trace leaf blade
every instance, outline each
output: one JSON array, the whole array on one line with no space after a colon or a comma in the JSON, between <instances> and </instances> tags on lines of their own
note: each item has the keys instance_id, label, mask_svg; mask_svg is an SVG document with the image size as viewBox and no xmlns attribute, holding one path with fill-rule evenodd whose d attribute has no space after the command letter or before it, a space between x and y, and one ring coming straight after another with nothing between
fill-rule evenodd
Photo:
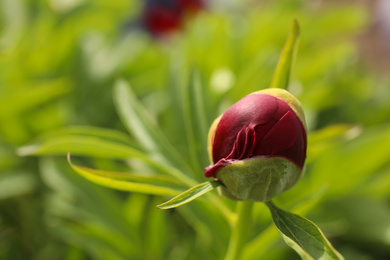
<instances>
[{"instance_id":1,"label":"leaf blade","mask_svg":"<svg viewBox=\"0 0 390 260\"><path fill-rule=\"evenodd\" d=\"M33 174L29 174L29 172L10 171L10 173L4 174L0 174L0 201L6 199L26 194L33 191L38 188L38 183L37 179Z\"/></svg>"},{"instance_id":2,"label":"leaf blade","mask_svg":"<svg viewBox=\"0 0 390 260\"><path fill-rule=\"evenodd\" d=\"M204 152L207 148L207 144L208 122L205 110L204 96L200 73L196 68L188 68L188 73L182 72L178 69L174 70L175 75L179 73L186 75L185 79L183 83L176 82L175 92L179 93L178 100L178 111L181 111L181 115L184 128L184 132L187 140L189 159L192 168L195 169L194 173L196 177L199 177L198 172L202 172L203 170L202 166L209 164L208 156Z\"/></svg>"},{"instance_id":3,"label":"leaf blade","mask_svg":"<svg viewBox=\"0 0 390 260\"><path fill-rule=\"evenodd\" d=\"M135 158L149 165L160 173L170 175L187 184L187 188L195 185L195 182L181 171L176 168L169 165L160 163L152 156L136 147L128 137L120 132L113 130L101 128L87 127L73 127L62 129L44 134L31 143L18 148L16 153L20 156L32 156L55 155L66 155L70 153L74 155L111 159L124 159Z\"/></svg>"},{"instance_id":4,"label":"leaf blade","mask_svg":"<svg viewBox=\"0 0 390 260\"><path fill-rule=\"evenodd\" d=\"M133 147L137 147L135 143L130 137L127 133L118 130L100 127L84 125L76 125L74 126L68 126L58 129L46 132L37 137L37 140L45 140L57 137L68 136L92 136L101 139L114 142L128 145Z\"/></svg>"},{"instance_id":5,"label":"leaf blade","mask_svg":"<svg viewBox=\"0 0 390 260\"><path fill-rule=\"evenodd\" d=\"M34 109L38 106L50 101L51 100L65 94L71 90L71 85L70 81L66 78L61 78L46 82L35 84L33 88L28 87L24 87L6 96L0 96L0 118L7 118L14 117L19 114L30 109Z\"/></svg>"},{"instance_id":6,"label":"leaf blade","mask_svg":"<svg viewBox=\"0 0 390 260\"><path fill-rule=\"evenodd\" d=\"M290 33L286 42L284 46L275 71L271 84L271 88L278 88L287 89L289 84L290 76L292 68L298 48L299 42L299 38L300 30L299 25L297 20L295 19L292 26Z\"/></svg>"},{"instance_id":7,"label":"leaf blade","mask_svg":"<svg viewBox=\"0 0 390 260\"><path fill-rule=\"evenodd\" d=\"M126 159L134 157L139 158L147 157L142 152L135 149L128 145L123 144L106 140L92 136L74 135L66 135L62 136L58 136L34 143L20 147L17 152L20 156L41 155L63 155L72 152L73 154L90 156L102 158L109 158Z\"/></svg>"},{"instance_id":8,"label":"leaf blade","mask_svg":"<svg viewBox=\"0 0 390 260\"><path fill-rule=\"evenodd\" d=\"M157 208L162 209L168 209L180 206L189 202L201 196L217 187L223 185L219 182L214 180L212 181L208 181L195 186L180 194L168 201L164 203L157 205Z\"/></svg>"},{"instance_id":9,"label":"leaf blade","mask_svg":"<svg viewBox=\"0 0 390 260\"><path fill-rule=\"evenodd\" d=\"M162 180L157 177L156 178L144 176L138 176L129 174L122 176L118 175L118 173L113 173L106 171L102 171L85 167L79 166L72 163L70 156L68 153L68 162L73 170L90 181L103 186L119 190L126 191L148 194L155 195L176 195L178 192L178 190L168 187L162 186L161 183ZM129 181L130 178L133 181ZM155 183L159 183L160 181L160 185Z\"/></svg>"},{"instance_id":10,"label":"leaf blade","mask_svg":"<svg viewBox=\"0 0 390 260\"><path fill-rule=\"evenodd\" d=\"M156 124L152 120L147 112L138 100L128 84L128 83L123 80L118 80L115 85L114 90L114 99L120 118L126 127L137 139L144 148L154 155L158 157L163 163L178 167L186 172L190 172L191 168L187 165L185 161L170 142L167 139Z\"/></svg>"},{"instance_id":11,"label":"leaf blade","mask_svg":"<svg viewBox=\"0 0 390 260\"><path fill-rule=\"evenodd\" d=\"M318 227L311 221L303 217L278 208L272 202L268 202L267 205L271 212L274 223L288 245L294 249L303 259L331 259L340 260L344 259L333 247Z\"/></svg>"}]
</instances>

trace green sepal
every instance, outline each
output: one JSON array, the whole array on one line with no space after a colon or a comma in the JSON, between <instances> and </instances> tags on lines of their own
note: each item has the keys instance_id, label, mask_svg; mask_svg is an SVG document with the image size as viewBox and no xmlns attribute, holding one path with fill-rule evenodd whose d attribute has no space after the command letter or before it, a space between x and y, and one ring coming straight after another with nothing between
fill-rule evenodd
<instances>
[{"instance_id":1,"label":"green sepal","mask_svg":"<svg viewBox=\"0 0 390 260\"><path fill-rule=\"evenodd\" d=\"M156 207L160 209L168 209L177 207L185 204L201 196L217 187L222 185L221 183L215 180L211 180L213 181L208 181L195 186L180 194L168 201L164 203L157 205Z\"/></svg>"},{"instance_id":2,"label":"green sepal","mask_svg":"<svg viewBox=\"0 0 390 260\"><path fill-rule=\"evenodd\" d=\"M256 157L244 160L236 161L225 166L217 172L217 179L224 184L219 188L219 192L223 195L234 200L243 200L265 202L269 201L274 197L287 190L296 184L302 175L302 170L294 163L282 157Z\"/></svg>"},{"instance_id":3,"label":"green sepal","mask_svg":"<svg viewBox=\"0 0 390 260\"><path fill-rule=\"evenodd\" d=\"M208 152L209 159L211 163L213 163L212 146L215 134L215 131L222 116L222 115L218 117L217 117L213 122L209 129L208 136L207 148Z\"/></svg>"}]
</instances>

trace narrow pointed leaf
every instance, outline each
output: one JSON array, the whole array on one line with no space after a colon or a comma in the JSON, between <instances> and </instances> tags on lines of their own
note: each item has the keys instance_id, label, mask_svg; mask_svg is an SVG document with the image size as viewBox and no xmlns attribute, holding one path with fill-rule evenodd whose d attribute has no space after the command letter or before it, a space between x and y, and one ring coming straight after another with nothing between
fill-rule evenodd
<instances>
[{"instance_id":1,"label":"narrow pointed leaf","mask_svg":"<svg viewBox=\"0 0 390 260\"><path fill-rule=\"evenodd\" d=\"M62 136L57 136L48 138L19 148L17 153L21 156L40 155L64 155L71 151L74 154L105 158L109 158L126 159L135 157L136 158L140 158L147 157L142 152L125 144L102 139L94 136L78 135L66 135Z\"/></svg>"},{"instance_id":2,"label":"narrow pointed leaf","mask_svg":"<svg viewBox=\"0 0 390 260\"><path fill-rule=\"evenodd\" d=\"M118 235L126 238L131 245L130 248L136 248L141 245L140 240L134 229L123 214L123 200L110 190L100 187L85 179L70 168L67 162L59 158L49 157L44 157L39 159L39 168L40 176L45 184L57 193L65 196L55 196L48 201L49 205L57 215L63 219L78 219L87 212L93 216L96 221ZM72 201L68 201L69 198L78 198L78 203L76 206ZM63 225L58 225L58 227L63 227ZM65 198L66 202L62 202ZM79 221L74 222L79 224Z\"/></svg>"},{"instance_id":3,"label":"narrow pointed leaf","mask_svg":"<svg viewBox=\"0 0 390 260\"><path fill-rule=\"evenodd\" d=\"M287 89L289 82L290 76L295 58L298 49L299 41L300 28L297 20L294 20L291 31L285 44L278 62L278 64L275 72L273 78L271 85L271 88L278 88Z\"/></svg>"},{"instance_id":4,"label":"narrow pointed leaf","mask_svg":"<svg viewBox=\"0 0 390 260\"><path fill-rule=\"evenodd\" d=\"M141 158L146 156L139 148L135 146L133 142L128 135L115 130L95 127L83 126L74 126L48 132L39 136L31 143L21 147L17 151L20 156L41 155L65 155L70 152L73 154L105 158L127 159L128 158Z\"/></svg>"},{"instance_id":5,"label":"narrow pointed leaf","mask_svg":"<svg viewBox=\"0 0 390 260\"><path fill-rule=\"evenodd\" d=\"M73 129L65 129L43 135L34 142L30 144L20 147L17 151L18 155L23 156L61 155L65 155L69 153L74 155L113 159L128 159L132 158L140 160L149 165L160 173L173 176L184 183L189 187L193 186L195 182L178 170L178 169L168 165L159 163L156 159L133 145L131 141L126 138L126 136L116 131L105 129L81 128L75 128ZM91 130L89 135L89 130Z\"/></svg>"},{"instance_id":6,"label":"narrow pointed leaf","mask_svg":"<svg viewBox=\"0 0 390 260\"><path fill-rule=\"evenodd\" d=\"M28 172L9 171L9 173L4 173L0 174L0 201L6 199L22 195L34 191L34 189L38 188L38 180L36 176L31 174Z\"/></svg>"},{"instance_id":7,"label":"narrow pointed leaf","mask_svg":"<svg viewBox=\"0 0 390 260\"><path fill-rule=\"evenodd\" d=\"M117 143L126 144L131 146L136 147L135 143L128 134L117 130L106 128L78 125L80 126L71 126L47 132L46 132L38 137L37 140L41 140L41 141L54 138L60 138L64 136L88 136L115 142Z\"/></svg>"},{"instance_id":8,"label":"narrow pointed leaf","mask_svg":"<svg viewBox=\"0 0 390 260\"><path fill-rule=\"evenodd\" d=\"M68 154L68 161L72 169L87 179L97 184L107 187L119 190L126 191L148 194L157 195L174 195L178 193L178 189L172 187L177 186L177 183L173 180L159 176L147 176L125 173L112 172L93 169L76 165L72 163L70 158L70 154Z\"/></svg>"},{"instance_id":9,"label":"narrow pointed leaf","mask_svg":"<svg viewBox=\"0 0 390 260\"><path fill-rule=\"evenodd\" d=\"M162 209L168 209L177 207L187 203L201 196L217 187L223 185L219 182L214 180L212 181L205 182L191 188L168 201L159 205L157 205L157 208Z\"/></svg>"},{"instance_id":10,"label":"narrow pointed leaf","mask_svg":"<svg viewBox=\"0 0 390 260\"><path fill-rule=\"evenodd\" d=\"M50 81L23 88L4 96L0 96L0 118L15 117L15 115L41 105L46 102L52 99L65 94L70 91L71 87L69 80L65 79L58 79Z\"/></svg>"},{"instance_id":11,"label":"narrow pointed leaf","mask_svg":"<svg viewBox=\"0 0 390 260\"><path fill-rule=\"evenodd\" d=\"M190 169L182 157L168 140L143 107L138 100L128 84L124 80L120 80L115 84L114 93L114 99L117 109L122 121L127 128L143 147L152 154L156 155L164 162L186 171L190 171Z\"/></svg>"},{"instance_id":12,"label":"narrow pointed leaf","mask_svg":"<svg viewBox=\"0 0 390 260\"><path fill-rule=\"evenodd\" d=\"M194 174L199 177L199 172L203 171L202 165L206 165L209 163L207 154L204 152L207 148L207 138L208 126L205 108L203 92L200 76L198 72L194 69L191 69L186 83L182 85L177 86L177 92L184 92L179 96L180 100L180 111L182 111L182 115L185 131L187 138L190 160L193 168L195 169Z\"/></svg>"},{"instance_id":13,"label":"narrow pointed leaf","mask_svg":"<svg viewBox=\"0 0 390 260\"><path fill-rule=\"evenodd\" d=\"M318 227L311 221L303 217L278 208L272 202L268 202L267 205L271 212L274 223L288 245L292 248L304 259L329 259L340 260L344 259L333 247Z\"/></svg>"},{"instance_id":14,"label":"narrow pointed leaf","mask_svg":"<svg viewBox=\"0 0 390 260\"><path fill-rule=\"evenodd\" d=\"M209 124L207 117L205 101L206 97L203 92L204 92L204 87L202 83L200 72L194 69L191 74L190 80L190 84L188 94L189 99L194 99L189 103L192 114L191 118L192 122L192 126L194 127L194 136L195 146L199 160L198 164L207 165L209 162L208 154L204 152L207 148L207 139Z\"/></svg>"}]
</instances>

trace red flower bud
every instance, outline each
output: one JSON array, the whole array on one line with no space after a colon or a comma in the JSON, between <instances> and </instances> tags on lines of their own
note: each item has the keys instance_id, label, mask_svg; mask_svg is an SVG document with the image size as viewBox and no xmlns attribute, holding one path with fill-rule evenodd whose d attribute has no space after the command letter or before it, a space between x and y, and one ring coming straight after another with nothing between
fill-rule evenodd
<instances>
[{"instance_id":1,"label":"red flower bud","mask_svg":"<svg viewBox=\"0 0 390 260\"><path fill-rule=\"evenodd\" d=\"M179 8L169 8L155 4L155 5L150 4L145 10L142 18L144 24L149 31L154 34L159 35L166 34L177 30L181 28L183 23L182 18L182 14Z\"/></svg>"},{"instance_id":2,"label":"red flower bud","mask_svg":"<svg viewBox=\"0 0 390 260\"><path fill-rule=\"evenodd\" d=\"M204 8L204 3L200 0L150 0L145 3L145 8L142 15L142 22L148 31L155 35L165 35L175 31L179 30L183 27L184 23L185 16L196 13L197 12Z\"/></svg>"},{"instance_id":3,"label":"red flower bud","mask_svg":"<svg viewBox=\"0 0 390 260\"><path fill-rule=\"evenodd\" d=\"M282 158L282 161L292 163L297 170L294 170L299 176L294 176L288 185L280 189L279 193L296 182L302 171L306 155L307 141L304 116L299 101L288 92L281 89L267 89L250 94L231 106L221 117L216 120L210 130L209 137L209 154L214 164L205 168L205 176L210 177L219 178L224 184L224 168L228 166L228 171L234 171L234 166L237 162L257 159L262 163L246 163L258 167L268 167L266 158ZM273 166L277 160L270 160ZM241 172L243 164L239 164ZM261 168L256 170L261 172ZM237 199L246 199L237 197Z\"/></svg>"}]
</instances>

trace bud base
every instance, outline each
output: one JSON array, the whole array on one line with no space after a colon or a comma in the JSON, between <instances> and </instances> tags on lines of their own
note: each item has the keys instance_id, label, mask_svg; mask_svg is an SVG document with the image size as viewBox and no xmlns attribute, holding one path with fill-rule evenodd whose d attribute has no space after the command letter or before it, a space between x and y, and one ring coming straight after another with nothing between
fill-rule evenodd
<instances>
[{"instance_id":1,"label":"bud base","mask_svg":"<svg viewBox=\"0 0 390 260\"><path fill-rule=\"evenodd\" d=\"M218 180L224 184L224 186L219 187L220 194L234 200L256 201L265 202L269 201L274 197L294 186L298 181L302 174L302 169L292 162L285 158L281 157L256 157L248 159L236 161L224 167L218 171L217 176Z\"/></svg>"}]
</instances>

